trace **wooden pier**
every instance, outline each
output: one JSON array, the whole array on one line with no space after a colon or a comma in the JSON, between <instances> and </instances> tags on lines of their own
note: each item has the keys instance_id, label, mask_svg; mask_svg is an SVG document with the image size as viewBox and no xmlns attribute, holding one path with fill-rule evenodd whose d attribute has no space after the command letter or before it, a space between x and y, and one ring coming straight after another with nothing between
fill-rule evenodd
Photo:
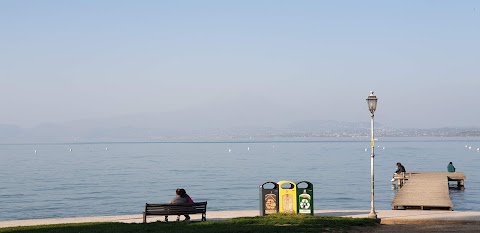
<instances>
[{"instance_id":1,"label":"wooden pier","mask_svg":"<svg viewBox=\"0 0 480 233\"><path fill-rule=\"evenodd\" d=\"M430 210L434 209L445 210L453 210L453 206L449 194L449 181L457 181L457 188L463 188L464 184L465 176L463 172L413 172L409 173L404 173L395 175L394 180L398 181L398 190L392 202L393 210L402 209L413 209Z\"/></svg>"}]
</instances>

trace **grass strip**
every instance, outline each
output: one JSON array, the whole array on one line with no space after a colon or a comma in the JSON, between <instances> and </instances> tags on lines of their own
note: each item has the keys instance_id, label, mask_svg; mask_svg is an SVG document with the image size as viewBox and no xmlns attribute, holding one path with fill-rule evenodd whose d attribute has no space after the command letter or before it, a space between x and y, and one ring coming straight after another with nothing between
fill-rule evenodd
<instances>
[{"instance_id":1,"label":"grass strip","mask_svg":"<svg viewBox=\"0 0 480 233\"><path fill-rule=\"evenodd\" d=\"M186 233L252 233L270 232L285 233L327 232L343 232L347 231L353 227L374 226L379 224L379 220L375 219L356 218L297 215L276 214L267 216L247 217L234 218L228 220L199 222L195 221L189 222L155 222L143 224L139 223L84 223L47 225L0 228L0 233L14 232L17 233L135 233L139 232L154 233L175 233L179 232Z\"/></svg>"}]
</instances>

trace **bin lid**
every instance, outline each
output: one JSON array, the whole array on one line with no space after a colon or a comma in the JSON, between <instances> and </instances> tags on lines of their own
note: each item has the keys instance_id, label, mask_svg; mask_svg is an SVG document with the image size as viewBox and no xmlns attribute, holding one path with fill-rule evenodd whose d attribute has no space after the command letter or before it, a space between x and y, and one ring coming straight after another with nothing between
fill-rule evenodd
<instances>
[{"instance_id":1,"label":"bin lid","mask_svg":"<svg viewBox=\"0 0 480 233\"><path fill-rule=\"evenodd\" d=\"M260 186L262 189L278 189L278 184L274 182L266 182ZM265 188L263 187L267 184L273 184L273 188Z\"/></svg>"},{"instance_id":2,"label":"bin lid","mask_svg":"<svg viewBox=\"0 0 480 233\"><path fill-rule=\"evenodd\" d=\"M313 187L313 184L311 182L305 181L301 181L297 183L297 189L299 185L302 184L307 184L307 187L305 188L310 189L314 188Z\"/></svg>"},{"instance_id":3,"label":"bin lid","mask_svg":"<svg viewBox=\"0 0 480 233\"><path fill-rule=\"evenodd\" d=\"M292 189L296 188L296 184L294 182L290 181L283 180L278 182L277 182L279 186L280 189ZM285 187L284 188L285 184L290 184L290 187Z\"/></svg>"}]
</instances>

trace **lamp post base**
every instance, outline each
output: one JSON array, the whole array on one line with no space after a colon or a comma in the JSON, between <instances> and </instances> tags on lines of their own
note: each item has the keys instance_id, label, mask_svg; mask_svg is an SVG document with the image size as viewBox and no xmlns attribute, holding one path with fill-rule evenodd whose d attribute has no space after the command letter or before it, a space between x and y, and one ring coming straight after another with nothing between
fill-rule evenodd
<instances>
[{"instance_id":1,"label":"lamp post base","mask_svg":"<svg viewBox=\"0 0 480 233\"><path fill-rule=\"evenodd\" d=\"M376 215L375 211L371 211L368 216L368 218L377 219L377 213Z\"/></svg>"}]
</instances>

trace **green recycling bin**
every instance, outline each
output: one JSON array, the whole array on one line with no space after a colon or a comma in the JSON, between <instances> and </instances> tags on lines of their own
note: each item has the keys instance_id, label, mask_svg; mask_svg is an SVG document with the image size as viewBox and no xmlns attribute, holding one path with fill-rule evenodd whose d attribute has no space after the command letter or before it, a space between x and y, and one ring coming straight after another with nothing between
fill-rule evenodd
<instances>
[{"instance_id":1,"label":"green recycling bin","mask_svg":"<svg viewBox=\"0 0 480 233\"><path fill-rule=\"evenodd\" d=\"M313 184L307 181L302 181L297 183L296 188L297 186L297 202L298 200L297 207L297 213L302 214L309 214L314 215L314 207L313 188Z\"/></svg>"}]
</instances>

